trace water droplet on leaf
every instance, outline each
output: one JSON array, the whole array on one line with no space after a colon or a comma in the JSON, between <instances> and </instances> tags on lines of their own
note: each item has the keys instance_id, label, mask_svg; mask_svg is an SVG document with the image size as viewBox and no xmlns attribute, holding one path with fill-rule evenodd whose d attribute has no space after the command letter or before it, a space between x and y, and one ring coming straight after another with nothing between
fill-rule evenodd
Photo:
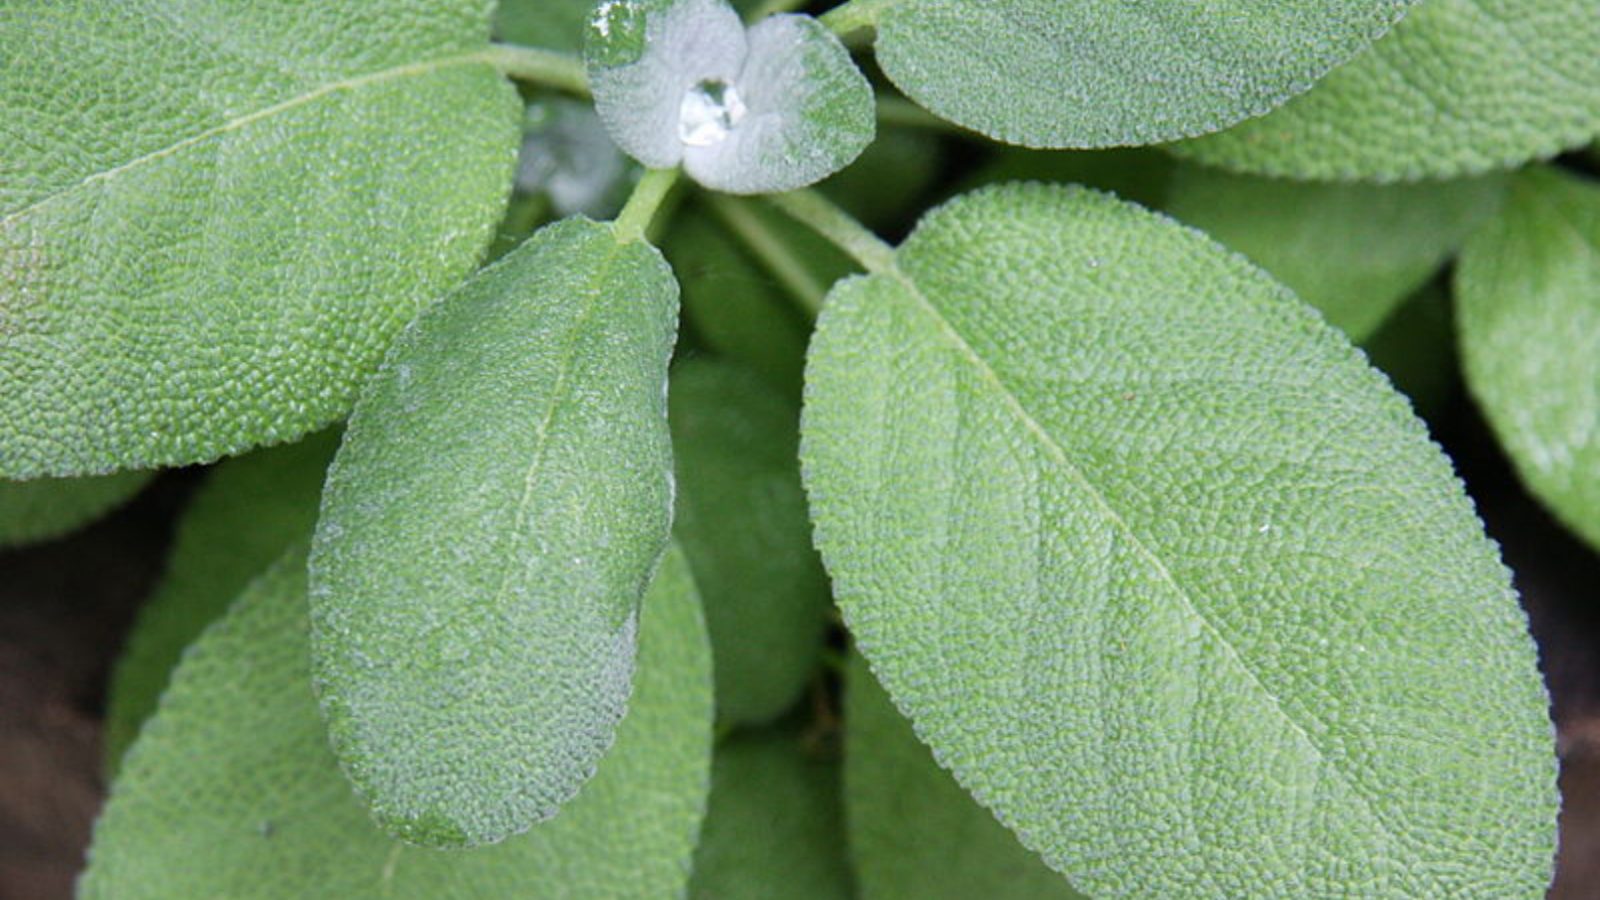
<instances>
[{"instance_id":1,"label":"water droplet on leaf","mask_svg":"<svg viewBox=\"0 0 1600 900\"><path fill-rule=\"evenodd\" d=\"M679 138L686 146L707 147L722 142L748 111L736 87L720 79L708 79L700 82L685 93L679 108Z\"/></svg>"}]
</instances>

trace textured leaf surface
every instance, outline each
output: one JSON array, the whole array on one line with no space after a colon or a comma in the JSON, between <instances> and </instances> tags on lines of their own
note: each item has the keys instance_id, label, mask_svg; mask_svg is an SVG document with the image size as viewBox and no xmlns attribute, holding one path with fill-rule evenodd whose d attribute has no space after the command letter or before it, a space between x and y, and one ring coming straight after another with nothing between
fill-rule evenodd
<instances>
[{"instance_id":1,"label":"textured leaf surface","mask_svg":"<svg viewBox=\"0 0 1600 900\"><path fill-rule=\"evenodd\" d=\"M670 410L678 489L674 532L690 562L703 598L716 661L718 718L724 723L743 724L771 720L794 703L817 665L830 597L825 576L811 544L811 528L797 464L799 410L738 365L702 359L683 362L672 371Z\"/></svg>"},{"instance_id":2,"label":"textured leaf surface","mask_svg":"<svg viewBox=\"0 0 1600 900\"><path fill-rule=\"evenodd\" d=\"M1424 284L1465 241L1472 229L1495 210L1505 190L1503 177L1403 185L1327 184L1295 182L1229 174L1195 166L1180 166L1175 174L1166 211L1250 258L1288 286L1357 342L1369 336L1405 298Z\"/></svg>"},{"instance_id":3,"label":"textured leaf surface","mask_svg":"<svg viewBox=\"0 0 1600 900\"><path fill-rule=\"evenodd\" d=\"M1066 880L1025 847L944 770L917 737L909 721L900 714L859 655L852 655L846 674L845 713L845 800L852 857L864 900L993 898L997 900L1082 900Z\"/></svg>"},{"instance_id":4,"label":"textured leaf surface","mask_svg":"<svg viewBox=\"0 0 1600 900\"><path fill-rule=\"evenodd\" d=\"M942 763L1048 862L1090 895L1141 896L1540 896L1550 875L1556 807L1551 731L1533 646L1504 569L1447 463L1403 401L1342 337L1257 268L1168 219L1090 191L1024 185L967 196L926 217L885 273L846 282L827 301L811 350L802 455L818 541L847 621L868 661Z\"/></svg>"},{"instance_id":5,"label":"textured leaf surface","mask_svg":"<svg viewBox=\"0 0 1600 900\"><path fill-rule=\"evenodd\" d=\"M837 37L810 16L773 15L747 28L725 0L617 0L598 7L586 43L587 68L598 112L621 148L647 166L661 168L680 165L696 181L717 191L752 194L794 190L821 180L852 162L875 137L873 90Z\"/></svg>"},{"instance_id":6,"label":"textured leaf surface","mask_svg":"<svg viewBox=\"0 0 1600 900\"><path fill-rule=\"evenodd\" d=\"M502 210L518 142L515 92L479 56L486 47L488 5L481 0L375 0L351 6L280 1L227 4L150 0L134 9L105 0L19 0L0 13L0 46L13 48L0 81L0 146L6 147L0 190L0 468L0 476L18 478L190 463L292 438L342 417L390 340L422 304L439 296L472 268Z\"/></svg>"},{"instance_id":7,"label":"textured leaf surface","mask_svg":"<svg viewBox=\"0 0 1600 900\"><path fill-rule=\"evenodd\" d=\"M1101 147L1150 143L1211 132L1267 111L1308 88L1327 71L1355 55L1403 14L1410 0L1328 0L1288 3L1224 0L1202 4L1131 4L1117 0L1065 3L1054 0L887 0L877 23L876 55L885 72L907 95L943 117L1002 141L1038 147Z\"/></svg>"},{"instance_id":8,"label":"textured leaf surface","mask_svg":"<svg viewBox=\"0 0 1600 900\"><path fill-rule=\"evenodd\" d=\"M1566 525L1600 548L1600 188L1594 181L1537 168L1519 177L1503 214L1474 237L1463 254L1456 276L1460 342L1467 381L1526 484Z\"/></svg>"},{"instance_id":9,"label":"textured leaf surface","mask_svg":"<svg viewBox=\"0 0 1600 900\"><path fill-rule=\"evenodd\" d=\"M324 473L338 443L337 432L328 432L289 446L264 450L219 464L195 495L178 526L164 577L141 609L114 670L108 692L104 741L108 768L114 770L142 724L154 710L184 649L212 622L220 618L247 585L295 543L308 540L316 520Z\"/></svg>"},{"instance_id":10,"label":"textured leaf surface","mask_svg":"<svg viewBox=\"0 0 1600 900\"><path fill-rule=\"evenodd\" d=\"M1297 178L1386 180L1453 177L1510 167L1586 143L1600 134L1600 19L1592 0L1428 0L1367 53L1329 75L1312 90L1265 117L1178 147L1181 153L1231 168Z\"/></svg>"},{"instance_id":11,"label":"textured leaf surface","mask_svg":"<svg viewBox=\"0 0 1600 900\"><path fill-rule=\"evenodd\" d=\"M695 855L689 897L707 900L827 900L853 897L845 852L838 766L816 756L803 745L801 736L786 731L764 730L733 737L716 747L712 770L712 784L707 815Z\"/></svg>"},{"instance_id":12,"label":"textured leaf surface","mask_svg":"<svg viewBox=\"0 0 1600 900\"><path fill-rule=\"evenodd\" d=\"M676 284L658 253L643 243L618 244L609 225L571 218L548 227L409 325L361 397L328 479L311 562L314 667L334 749L381 824L410 841L438 845L480 844L507 837L554 813L591 774L626 706L634 657L638 601L666 545L671 516L672 473L664 387L677 316Z\"/></svg>"},{"instance_id":13,"label":"textured leaf surface","mask_svg":"<svg viewBox=\"0 0 1600 900\"><path fill-rule=\"evenodd\" d=\"M0 548L46 540L66 534L96 520L132 498L150 481L153 473L146 471L126 471L108 475L77 478L48 478L17 482L0 480Z\"/></svg>"},{"instance_id":14,"label":"textured leaf surface","mask_svg":"<svg viewBox=\"0 0 1600 900\"><path fill-rule=\"evenodd\" d=\"M585 26L596 4L593 0L500 0L496 7L493 32L501 39L514 43L539 47L570 53L581 53L584 44Z\"/></svg>"},{"instance_id":15,"label":"textured leaf surface","mask_svg":"<svg viewBox=\"0 0 1600 900\"><path fill-rule=\"evenodd\" d=\"M494 847L449 853L410 847L375 827L331 755L309 682L303 557L289 559L254 584L228 616L206 633L181 664L163 704L130 753L97 829L80 897L126 900L214 897L241 900L404 898L447 900L541 897L650 900L683 894L708 787L712 716L710 654L687 565L671 552L643 602L637 687L614 746L582 793L555 819Z\"/></svg>"}]
</instances>

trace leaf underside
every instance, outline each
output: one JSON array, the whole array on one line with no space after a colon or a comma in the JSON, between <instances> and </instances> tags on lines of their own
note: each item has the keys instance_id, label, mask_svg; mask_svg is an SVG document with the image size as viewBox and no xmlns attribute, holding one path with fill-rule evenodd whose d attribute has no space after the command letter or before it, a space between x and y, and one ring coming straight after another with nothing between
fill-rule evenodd
<instances>
[{"instance_id":1,"label":"leaf underside","mask_svg":"<svg viewBox=\"0 0 1600 900\"><path fill-rule=\"evenodd\" d=\"M828 299L811 350L801 456L819 544L848 624L877 674L945 766L1029 845L1089 895L1241 896L1271 885L1275 896L1339 896L1359 869L1365 896L1541 895L1550 877L1557 799L1549 720L1532 644L1505 571L1448 464L1399 396L1336 331L1259 270L1171 220L1086 190L1016 186L966 196L927 216L886 273L842 283Z\"/></svg>"}]
</instances>

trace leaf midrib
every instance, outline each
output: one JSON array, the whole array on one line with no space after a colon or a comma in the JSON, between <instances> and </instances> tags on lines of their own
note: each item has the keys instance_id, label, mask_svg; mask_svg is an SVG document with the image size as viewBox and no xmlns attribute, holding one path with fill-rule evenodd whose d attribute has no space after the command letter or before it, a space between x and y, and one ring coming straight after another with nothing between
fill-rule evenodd
<instances>
[{"instance_id":1,"label":"leaf midrib","mask_svg":"<svg viewBox=\"0 0 1600 900\"><path fill-rule=\"evenodd\" d=\"M478 64L492 66L491 53L487 48L476 51L407 64L330 82L290 98L243 115L107 169L90 173L79 180L55 190L0 218L0 230L12 226L35 212L83 191L97 183L113 180L123 174L138 169L272 117L309 104L333 94L403 78L430 74L450 67Z\"/></svg>"},{"instance_id":2,"label":"leaf midrib","mask_svg":"<svg viewBox=\"0 0 1600 900\"><path fill-rule=\"evenodd\" d=\"M1370 798L1357 789L1354 781L1341 770L1293 717L1244 659L1237 647L1202 613L1186 589L1181 586L1166 565L1110 503L1106 496L1070 458L1062 446L1050 435L965 338L945 317L897 263L881 273L902 285L954 348L972 365L981 379L991 385L1025 428L1036 437L1061 468L1077 481L1113 524L1125 534L1139 555L1153 567L1160 579L1168 584L1188 611L1215 639L1229 657L1312 752L1320 765L1335 776L1363 806L1380 829L1393 840L1397 835L1378 813Z\"/></svg>"}]
</instances>

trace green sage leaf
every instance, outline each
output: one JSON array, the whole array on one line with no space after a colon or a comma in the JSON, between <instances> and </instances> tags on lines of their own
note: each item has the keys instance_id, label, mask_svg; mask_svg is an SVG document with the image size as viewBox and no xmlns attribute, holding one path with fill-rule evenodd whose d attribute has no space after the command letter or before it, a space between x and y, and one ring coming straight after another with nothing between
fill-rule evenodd
<instances>
[{"instance_id":1,"label":"green sage leaf","mask_svg":"<svg viewBox=\"0 0 1600 900\"><path fill-rule=\"evenodd\" d=\"M719 744L714 755L708 812L696 852L689 896L698 900L844 900L853 896L849 868L845 853L838 766L806 747L800 735L773 729L737 735Z\"/></svg>"},{"instance_id":2,"label":"green sage leaf","mask_svg":"<svg viewBox=\"0 0 1600 900\"><path fill-rule=\"evenodd\" d=\"M818 541L848 625L876 673L944 765L1043 858L1089 895L1234 897L1270 886L1275 897L1319 897L1348 892L1357 865L1363 897L1541 896L1550 877L1558 797L1546 694L1507 574L1450 467L1404 401L1343 337L1256 267L1166 218L1088 190L1022 185L970 194L927 216L886 271L836 287L821 315L808 364L802 460Z\"/></svg>"},{"instance_id":3,"label":"green sage leaf","mask_svg":"<svg viewBox=\"0 0 1600 900\"><path fill-rule=\"evenodd\" d=\"M154 710L182 653L210 623L220 618L247 585L294 544L308 539L315 524L324 473L338 443L337 432L326 432L288 446L259 451L218 465L195 495L179 523L164 577L141 609L112 673L108 694L104 741L108 772L114 770L143 723Z\"/></svg>"},{"instance_id":4,"label":"green sage leaf","mask_svg":"<svg viewBox=\"0 0 1600 900\"><path fill-rule=\"evenodd\" d=\"M0 144L7 148L0 198L0 477L25 478L193 463L296 437L341 418L392 338L415 312L471 271L501 214L514 163L519 106L511 86L485 61L488 5L478 0L372 0L356 7L277 0L219 5L153 0L134 9L110 0L18 0L0 18L0 43L9 53L0 81Z\"/></svg>"},{"instance_id":5,"label":"green sage leaf","mask_svg":"<svg viewBox=\"0 0 1600 900\"><path fill-rule=\"evenodd\" d=\"M730 725L770 721L794 704L817 666L830 599L826 577L811 545L811 530L797 464L799 409L737 365L700 358L681 363L672 371L670 413L678 486L675 533L693 569L704 603L715 655L718 719Z\"/></svg>"},{"instance_id":6,"label":"green sage leaf","mask_svg":"<svg viewBox=\"0 0 1600 900\"><path fill-rule=\"evenodd\" d=\"M199 897L276 900L287 897L338 900L490 900L534 895L574 898L656 898L682 895L707 793L712 723L710 655L691 579L679 554L669 552L642 606L637 687L614 746L585 790L555 819L494 847L446 853L411 847L375 827L332 756L310 687L303 555L293 555L254 583L226 617L211 628L185 656L159 709L131 750L97 827L79 894L84 900Z\"/></svg>"},{"instance_id":7,"label":"green sage leaf","mask_svg":"<svg viewBox=\"0 0 1600 900\"><path fill-rule=\"evenodd\" d=\"M124 471L108 475L74 478L44 478L25 481L0 481L0 548L29 544L59 537L95 521L128 501L149 483L154 473L147 471Z\"/></svg>"},{"instance_id":8,"label":"green sage leaf","mask_svg":"<svg viewBox=\"0 0 1600 900\"><path fill-rule=\"evenodd\" d=\"M1262 118L1175 148L1182 154L1229 168L1294 178L1396 180L1455 177L1511 167L1587 143L1600 134L1600 20L1591 0L1428 0L1367 53L1329 75L1311 91Z\"/></svg>"},{"instance_id":9,"label":"green sage leaf","mask_svg":"<svg viewBox=\"0 0 1600 900\"><path fill-rule=\"evenodd\" d=\"M1410 0L1327 0L1315 3L1278 4L1233 0L1196 4L1131 4L1114 0L1062 3L1051 0L887 0L878 4L876 56L888 77L910 97L938 115L1001 141L1037 147L1089 148L1151 143L1210 132L1271 110L1362 50L1405 12Z\"/></svg>"},{"instance_id":10,"label":"green sage leaf","mask_svg":"<svg viewBox=\"0 0 1600 900\"><path fill-rule=\"evenodd\" d=\"M575 54L581 53L584 45L585 27L596 4L593 0L500 0L496 5L494 19L494 33L505 41Z\"/></svg>"},{"instance_id":11,"label":"green sage leaf","mask_svg":"<svg viewBox=\"0 0 1600 900\"><path fill-rule=\"evenodd\" d=\"M1079 900L1083 897L981 806L938 763L874 677L859 654L852 654L846 673L845 714L845 799L852 855L864 900L993 898L999 900Z\"/></svg>"},{"instance_id":12,"label":"green sage leaf","mask_svg":"<svg viewBox=\"0 0 1600 900\"><path fill-rule=\"evenodd\" d=\"M1322 311L1329 321L1359 343L1373 333L1405 298L1422 286L1453 255L1476 226L1497 210L1506 182L1500 177L1403 185L1327 184L1295 182L1230 174L1194 166L1178 166L1165 210L1253 260L1296 292L1299 297Z\"/></svg>"},{"instance_id":13,"label":"green sage leaf","mask_svg":"<svg viewBox=\"0 0 1600 900\"><path fill-rule=\"evenodd\" d=\"M658 252L644 243L619 244L609 225L573 218L546 228L420 317L403 333L359 401L329 475L311 561L314 668L334 750L381 825L408 841L433 845L471 845L497 841L551 815L577 791L608 746L626 705L634 657L638 601L668 541L672 502L670 441L666 417L666 372L677 317L676 284Z\"/></svg>"},{"instance_id":14,"label":"green sage leaf","mask_svg":"<svg viewBox=\"0 0 1600 900\"><path fill-rule=\"evenodd\" d=\"M1519 175L1504 211L1468 243L1455 275L1461 353L1467 382L1526 485L1561 521L1596 547L1600 547L1600 184L1544 167Z\"/></svg>"}]
</instances>

